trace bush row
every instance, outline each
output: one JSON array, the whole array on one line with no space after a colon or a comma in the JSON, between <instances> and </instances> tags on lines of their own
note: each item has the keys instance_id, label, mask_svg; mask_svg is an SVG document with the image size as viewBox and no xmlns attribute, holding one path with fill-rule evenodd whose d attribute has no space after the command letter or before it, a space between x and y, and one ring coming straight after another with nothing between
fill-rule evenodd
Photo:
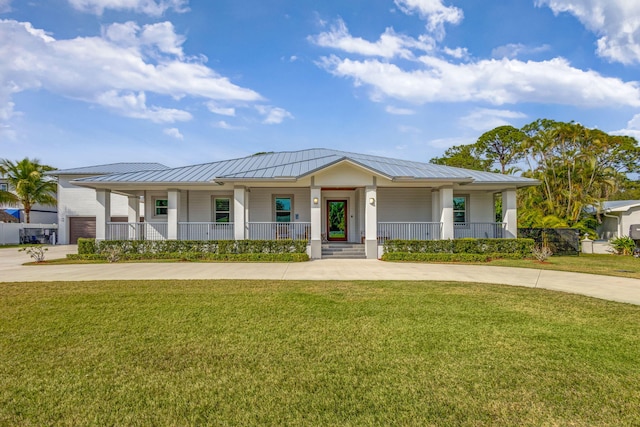
<instances>
[{"instance_id":1,"label":"bush row","mask_svg":"<svg viewBox=\"0 0 640 427\"><path fill-rule=\"evenodd\" d=\"M389 240L384 243L384 254L403 253L440 254L508 254L512 257L522 258L530 256L535 243L533 239L457 239L453 240Z\"/></svg>"},{"instance_id":2,"label":"bush row","mask_svg":"<svg viewBox=\"0 0 640 427\"><path fill-rule=\"evenodd\" d=\"M380 258L384 261L404 261L427 262L487 262L496 259L519 259L524 258L520 255L511 253L496 253L476 254L454 253L419 253L397 252L386 253Z\"/></svg>"},{"instance_id":3,"label":"bush row","mask_svg":"<svg viewBox=\"0 0 640 427\"><path fill-rule=\"evenodd\" d=\"M103 254L109 251L117 250L121 254L138 254L147 256L155 254L183 254L187 253L206 254L305 254L307 242L303 240L229 240L207 241L177 240L147 241L124 240L104 241L97 241L83 238L78 240L78 254L82 255L89 254Z\"/></svg>"},{"instance_id":4,"label":"bush row","mask_svg":"<svg viewBox=\"0 0 640 427\"><path fill-rule=\"evenodd\" d=\"M122 254L118 256L118 261L153 260L170 260L193 261L228 261L251 262L299 262L308 261L310 257L305 253L257 253L223 254L196 252L183 252L177 253L132 253ZM66 259L75 260L87 260L91 261L102 260L111 261L108 254L68 254Z\"/></svg>"}]
</instances>

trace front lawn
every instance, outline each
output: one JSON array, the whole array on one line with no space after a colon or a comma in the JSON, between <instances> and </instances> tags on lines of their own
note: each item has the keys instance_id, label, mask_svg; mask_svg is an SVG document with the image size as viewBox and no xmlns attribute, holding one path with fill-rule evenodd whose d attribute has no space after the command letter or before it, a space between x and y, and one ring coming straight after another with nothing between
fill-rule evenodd
<instances>
[{"instance_id":1,"label":"front lawn","mask_svg":"<svg viewBox=\"0 0 640 427\"><path fill-rule=\"evenodd\" d=\"M394 282L149 281L145 282L0 283L0 425L418 425L640 425L640 307L544 290L460 283Z\"/></svg>"}]
</instances>

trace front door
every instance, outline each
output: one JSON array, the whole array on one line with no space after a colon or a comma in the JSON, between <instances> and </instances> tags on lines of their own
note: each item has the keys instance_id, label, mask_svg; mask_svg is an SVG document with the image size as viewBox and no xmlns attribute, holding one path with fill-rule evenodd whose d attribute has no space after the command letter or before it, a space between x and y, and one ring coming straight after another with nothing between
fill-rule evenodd
<instances>
[{"instance_id":1,"label":"front door","mask_svg":"<svg viewBox=\"0 0 640 427\"><path fill-rule=\"evenodd\" d=\"M327 239L330 241L347 241L347 200L327 200Z\"/></svg>"}]
</instances>

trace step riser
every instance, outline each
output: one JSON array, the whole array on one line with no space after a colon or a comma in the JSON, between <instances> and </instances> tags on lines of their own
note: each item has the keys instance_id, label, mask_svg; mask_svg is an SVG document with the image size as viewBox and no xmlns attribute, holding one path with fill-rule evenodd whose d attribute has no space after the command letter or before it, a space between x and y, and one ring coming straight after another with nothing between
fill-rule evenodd
<instances>
[{"instance_id":1,"label":"step riser","mask_svg":"<svg viewBox=\"0 0 640 427\"><path fill-rule=\"evenodd\" d=\"M322 258L347 259L364 259L366 258L364 245L360 244L335 243L322 244Z\"/></svg>"}]
</instances>

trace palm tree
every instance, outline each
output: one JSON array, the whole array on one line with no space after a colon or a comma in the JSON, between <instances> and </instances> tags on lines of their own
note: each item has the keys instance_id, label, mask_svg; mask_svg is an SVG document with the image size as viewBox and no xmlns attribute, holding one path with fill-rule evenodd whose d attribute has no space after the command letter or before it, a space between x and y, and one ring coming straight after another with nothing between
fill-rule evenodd
<instances>
[{"instance_id":1,"label":"palm tree","mask_svg":"<svg viewBox=\"0 0 640 427\"><path fill-rule=\"evenodd\" d=\"M57 188L57 183L53 180L47 179L44 175L45 172L55 170L53 167L40 164L39 160L35 159L24 158L24 159L16 163L6 159L0 160L0 176L6 177L10 191L6 192L0 193L0 198L12 202L18 202L23 205L26 222L30 224L30 213L34 205L37 203L44 205L53 206L57 203L55 195Z\"/></svg>"}]
</instances>

